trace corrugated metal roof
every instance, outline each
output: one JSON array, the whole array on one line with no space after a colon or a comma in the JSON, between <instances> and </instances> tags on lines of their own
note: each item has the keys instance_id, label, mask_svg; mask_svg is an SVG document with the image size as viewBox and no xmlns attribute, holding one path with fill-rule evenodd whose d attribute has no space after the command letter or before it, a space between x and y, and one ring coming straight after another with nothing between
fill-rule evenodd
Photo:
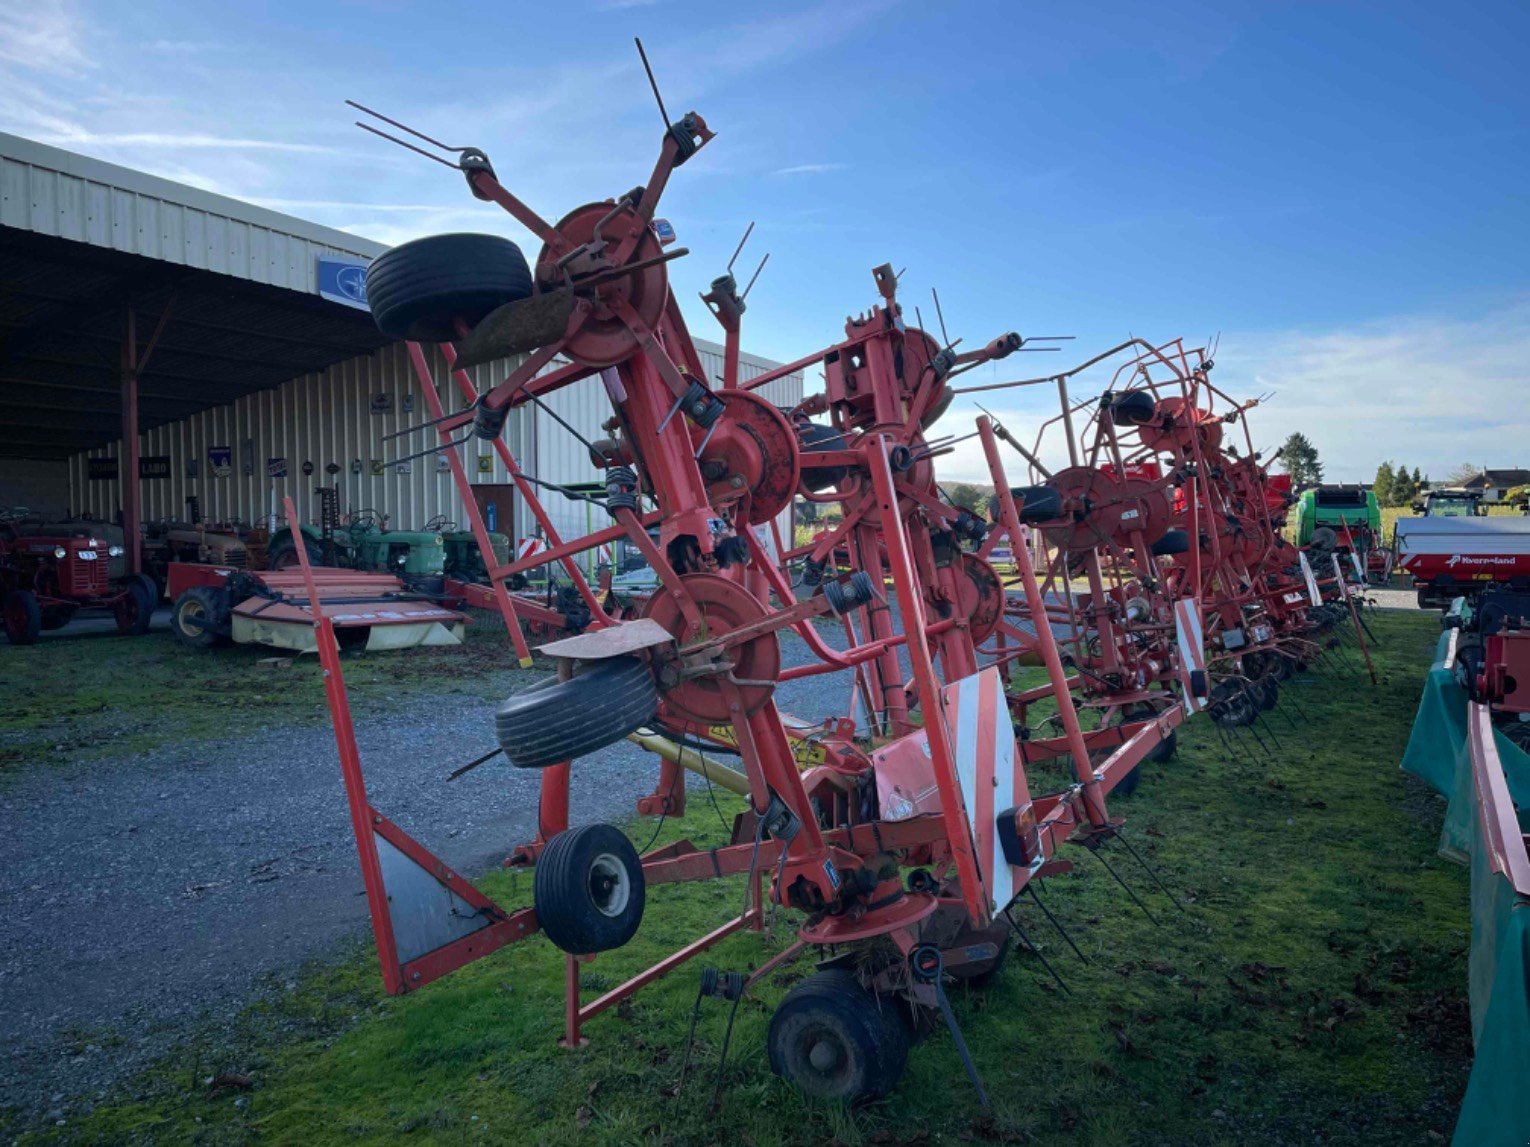
<instances>
[{"instance_id":1,"label":"corrugated metal roof","mask_svg":"<svg viewBox=\"0 0 1530 1147\"><path fill-rule=\"evenodd\" d=\"M386 343L367 312L324 300L317 294L319 256L367 260L386 250L382 245L228 198L0 132L0 456L55 459L110 441L120 434L120 359L125 311L135 310L140 348L147 345L162 314L169 316L140 381L140 427L145 431L374 350Z\"/></svg>"},{"instance_id":2,"label":"corrugated metal roof","mask_svg":"<svg viewBox=\"0 0 1530 1147\"><path fill-rule=\"evenodd\" d=\"M182 266L308 293L317 293L317 256L327 254L373 259L387 248L381 244L237 200L0 132L0 225Z\"/></svg>"}]
</instances>

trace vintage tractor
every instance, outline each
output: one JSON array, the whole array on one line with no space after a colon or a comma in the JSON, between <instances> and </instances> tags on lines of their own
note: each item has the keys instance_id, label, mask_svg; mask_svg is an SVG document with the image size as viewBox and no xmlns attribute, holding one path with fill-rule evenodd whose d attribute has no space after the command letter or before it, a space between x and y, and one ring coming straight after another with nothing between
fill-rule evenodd
<instances>
[{"instance_id":1,"label":"vintage tractor","mask_svg":"<svg viewBox=\"0 0 1530 1147\"><path fill-rule=\"evenodd\" d=\"M0 520L0 605L6 634L11 644L24 645L35 643L41 631L60 629L80 612L110 612L120 633L138 635L147 631L159 591L152 578L142 573L113 582L109 563L122 557L121 546L110 544L87 527L32 524Z\"/></svg>"},{"instance_id":2,"label":"vintage tractor","mask_svg":"<svg viewBox=\"0 0 1530 1147\"><path fill-rule=\"evenodd\" d=\"M338 490L334 487L321 487L315 492L320 500L319 522L299 524L298 533L309 561L315 565L391 574L415 590L431 593L441 592L447 551L442 533L432 528L416 531L388 529L388 518L371 509L353 510L342 516L338 508ZM272 534L267 547L267 569L285 572L299 567L297 536L290 527L283 527Z\"/></svg>"},{"instance_id":3,"label":"vintage tractor","mask_svg":"<svg viewBox=\"0 0 1530 1147\"><path fill-rule=\"evenodd\" d=\"M423 528L425 532L435 532L441 535L444 550L443 571L446 577L464 582L488 583L491 565L487 564L472 530L459 529L457 523L440 514L427 521ZM491 545L493 566L506 565L511 559L511 539L504 534L491 531L488 535Z\"/></svg>"}]
</instances>

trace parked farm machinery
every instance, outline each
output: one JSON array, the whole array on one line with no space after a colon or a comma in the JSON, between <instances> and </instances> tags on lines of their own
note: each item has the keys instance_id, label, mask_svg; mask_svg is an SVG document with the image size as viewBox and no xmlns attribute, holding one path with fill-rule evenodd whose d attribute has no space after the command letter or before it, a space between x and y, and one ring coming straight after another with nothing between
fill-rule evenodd
<instances>
[{"instance_id":1,"label":"parked farm machinery","mask_svg":"<svg viewBox=\"0 0 1530 1147\"><path fill-rule=\"evenodd\" d=\"M170 626L173 636L184 647L202 650L225 644L260 644L297 653L316 652L315 615L320 611L329 620L341 648L373 651L461 643L466 616L386 573L318 567L311 581L292 569L252 571L243 568L172 561L167 569L167 595L172 600Z\"/></svg>"},{"instance_id":2,"label":"parked farm machinery","mask_svg":"<svg viewBox=\"0 0 1530 1147\"><path fill-rule=\"evenodd\" d=\"M143 574L118 579L112 577L111 562L121 556L121 547L101 536L93 525L49 525L14 517L0 520L0 610L8 640L15 645L34 644L42 631L62 628L80 613L103 612L113 616L120 633L138 636L146 632L159 594L154 581Z\"/></svg>"},{"instance_id":3,"label":"parked farm machinery","mask_svg":"<svg viewBox=\"0 0 1530 1147\"><path fill-rule=\"evenodd\" d=\"M927 436L957 372L1022 349L1013 333L966 354L907 323L891 266L873 272L880 301L847 324L844 341L808 357L827 373L827 392L783 413L727 372L721 388L709 384L669 285L669 266L685 249L662 249L653 217L669 177L713 137L694 112L666 126L659 160L645 186L547 222L506 189L481 151L447 152L478 198L501 206L544 243L533 272L512 243L488 236L439 236L394 248L369 268L368 293L380 328L408 340L436 433L460 490L467 480L455 447L473 438L492 444L547 541L547 551L492 566L487 588L524 663L530 660L510 579L532 568L558 562L590 614L586 631L542 646L558 675L510 698L495 716L498 742L512 766L542 770L538 833L513 858L536 866L532 906L511 911L490 901L369 804L350 722L333 619L315 621L386 988L409 991L538 929L569 954L565 1042L577 1044L588 1021L737 930L762 927L769 902L802 914L796 942L737 984L740 993L809 948L828 958L777 1007L768 1043L773 1068L812 1093L853 1101L894 1086L915 1029L952 1020L944 985L996 971L1017 928L1012 906L1037 878L1069 869L1058 849L1071 842L1096 854L1125 836L1109 795L1186 715L1171 690L1147 691L1147 711L1085 734L1068 669L1050 625L1005 627L1003 586L980 550L1004 540L1014 554L1017 583L1038 618L1047 610L990 419L976 423L998 496L998 521L990 528L940 500L932 462L944 444ZM570 827L569 780L577 758L629 734L660 754L655 787L637 806L647 816L680 812L697 745L727 743L741 760L734 782L748 797L729 844L705 850L680 840L640 856L625 834L606 824ZM509 410L591 376L598 378L614 409L607 439L588 444L612 525L571 542L561 538L501 434ZM741 914L596 1000L580 998L580 962L631 940L655 885L742 876L750 897ZM658 576L658 587L631 617L611 616L573 558L620 538L639 549ZM779 711L776 686L801 677L842 672L855 698L846 716L813 731ZM806 554L786 553L773 522L796 494L837 502L843 523ZM479 395L460 368L520 353L527 357L501 384ZM421 343L436 343L468 409L444 411ZM1015 737L1016 715L1045 707L1058 732L1055 748ZM1068 777L1054 792L1033 791L1028 768L1043 753L1067 761ZM1008 690L1004 671L1022 649L1046 673L1046 686ZM737 316L744 300L720 279L711 299ZM320 590L311 553L295 547L310 597ZM786 665L781 636L801 637L807 661ZM492 552L471 498L463 498L483 554ZM843 629L843 643L825 641L822 623ZM840 548L852 568L830 568Z\"/></svg>"},{"instance_id":4,"label":"parked farm machinery","mask_svg":"<svg viewBox=\"0 0 1530 1147\"><path fill-rule=\"evenodd\" d=\"M1443 618L1446 628L1456 630L1454 666L1468 698L1490 711L1494 725L1519 749L1530 753L1530 588L1486 587L1473 598L1458 597Z\"/></svg>"},{"instance_id":5,"label":"parked farm machinery","mask_svg":"<svg viewBox=\"0 0 1530 1147\"><path fill-rule=\"evenodd\" d=\"M1086 437L1075 433L1066 377L1057 377L1070 466L1053 472L990 415L974 423L995 495L990 522L943 499L935 466L959 438L935 433L964 372L1031 348L1014 332L967 351L909 321L891 265L872 271L877 298L832 344L742 384L737 356L745 296L729 271L703 297L727 338L723 378L708 379L670 287L670 264L686 255L655 215L668 180L714 137L696 113L666 123L658 160L645 185L547 221L505 187L482 150L453 148L362 108L414 142L387 136L461 173L476 199L499 206L543 244L533 264L508 240L488 235L440 235L395 247L368 268L368 297L380 330L405 341L428 408L423 454L445 456L484 564L485 583L460 592L499 611L522 666L533 664L527 634L553 622L515 587L531 570L558 566L579 616L539 648L557 674L511 696L494 715L498 749L513 767L541 771L536 833L508 861L534 870L531 905L511 909L491 901L370 803L350 718L335 618L312 615L386 990L406 993L538 931L565 952L564 1043L578 1046L590 1021L739 930L761 928L778 907L796 914L796 939L750 974L703 975L703 989L735 1003L788 961L816 951L820 967L776 1007L766 1042L772 1069L813 1095L854 1102L894 1087L916 1033L948 1029L985 1104L983 1085L945 996L948 983L992 978L1023 931L1014 908L1040 878L1069 871L1068 844L1105 859L1118 846L1144 867L1114 806L1144 760L1171 753L1177 725L1202 707L1233 724L1274 704L1275 682L1315 640L1323 598L1273 521L1288 501L1257 459L1221 443L1254 403L1235 404L1209 382L1210 361L1181 347L1128 343L1127 381L1095 402ZM705 849L684 838L641 853L612 825L571 825L570 780L579 759L625 737L657 755L656 781L635 812L660 819L685 811L688 770L745 798L726 843ZM512 410L591 379L612 404L604 438L585 442L607 525L575 540L560 537L540 497L558 488L523 470L501 433ZM632 940L657 885L740 877L748 898L739 914L591 1001L581 994L581 965ZM459 447L475 441L491 445L546 543L539 553L498 556L472 497ZM641 553L656 577L650 592L622 601L588 580L579 558L619 541ZM846 707L818 723L781 711L780 684L821 675L844 681ZM786 548L774 524L795 496L838 510L838 520L806 546ZM783 411L758 394L772 379L809 366L823 370L824 390ZM500 384L479 393L465 369L521 355ZM305 594L318 600L321 572L308 545L292 547ZM1001 453L1007 443L1032 467L1031 485L1012 485ZM449 412L437 386L440 364L463 406ZM737 769L709 759L718 750L737 756Z\"/></svg>"},{"instance_id":6,"label":"parked farm machinery","mask_svg":"<svg viewBox=\"0 0 1530 1147\"><path fill-rule=\"evenodd\" d=\"M1209 380L1213 362L1204 351L1187 349L1179 340L1158 346L1134 338L1073 368L1043 377L969 387L962 394L1038 386L1056 388L1061 408L1027 445L1006 432L1005 441L1026 461L1034 485L1021 491L1040 536L1038 550L1051 625L1062 627L1073 661L1105 703L1126 684L1181 679L1191 705L1206 705L1219 726L1253 726L1276 702L1280 683L1339 639L1330 634L1341 621L1350 622L1364 654L1362 623L1343 570L1335 562L1316 569L1280 533L1291 501L1289 480L1270 475L1249 431L1249 414L1259 401L1237 402ZM1073 392L1084 372L1107 366L1118 361L1108 387L1080 401ZM1026 602L1011 600L1008 613L1029 618ZM1051 470L1043 458L1064 459L1065 466ZM1228 440L1241 422L1241 445Z\"/></svg>"}]
</instances>

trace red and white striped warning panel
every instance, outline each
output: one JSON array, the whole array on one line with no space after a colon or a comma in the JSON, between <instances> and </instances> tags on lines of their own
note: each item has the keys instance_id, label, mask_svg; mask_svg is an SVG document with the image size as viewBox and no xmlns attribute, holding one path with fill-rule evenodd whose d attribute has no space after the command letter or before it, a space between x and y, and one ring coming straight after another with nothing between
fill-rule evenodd
<instances>
[{"instance_id":1,"label":"red and white striped warning panel","mask_svg":"<svg viewBox=\"0 0 1530 1147\"><path fill-rule=\"evenodd\" d=\"M1179 655L1179 673L1183 694L1183 705L1188 716L1205 708L1207 698L1195 696L1192 686L1192 674L1198 672L1204 674L1206 667L1200 602L1198 597L1186 597L1175 602L1176 635Z\"/></svg>"},{"instance_id":2,"label":"red and white striped warning panel","mask_svg":"<svg viewBox=\"0 0 1530 1147\"><path fill-rule=\"evenodd\" d=\"M1006 859L999 838L997 818L1030 807L1030 797L998 668L988 668L943 688L946 724L952 741L958 777L972 831L978 866L993 911L1000 911L1012 901L1020 886L1020 875Z\"/></svg>"},{"instance_id":3,"label":"red and white striped warning panel","mask_svg":"<svg viewBox=\"0 0 1530 1147\"><path fill-rule=\"evenodd\" d=\"M1313 606L1319 606L1323 603L1316 579L1306 554L1302 551L1299 555L1300 566L1307 586L1310 601Z\"/></svg>"},{"instance_id":4,"label":"red and white striped warning panel","mask_svg":"<svg viewBox=\"0 0 1530 1147\"><path fill-rule=\"evenodd\" d=\"M531 537L522 539L517 543L516 559L521 560L541 552L547 549L546 543L541 538Z\"/></svg>"}]
</instances>

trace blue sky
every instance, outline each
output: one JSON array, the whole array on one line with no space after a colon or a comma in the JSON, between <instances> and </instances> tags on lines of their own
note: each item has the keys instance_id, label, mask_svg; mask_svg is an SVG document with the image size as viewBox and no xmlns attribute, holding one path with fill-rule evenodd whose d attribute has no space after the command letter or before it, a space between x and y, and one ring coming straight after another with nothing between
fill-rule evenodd
<instances>
[{"instance_id":1,"label":"blue sky","mask_svg":"<svg viewBox=\"0 0 1530 1147\"><path fill-rule=\"evenodd\" d=\"M775 3L722 5L646 0L567 0L563 3L16 3L0 2L0 128L392 242L440 230L518 231L503 214L472 199L453 174L356 131L341 100L351 96L453 141L484 146L505 183L549 218L647 179L660 129L630 38L643 34L672 114L699 110L719 136L674 178L663 209L692 253L672 275L694 332L708 338L715 328L697 299L751 219L758 224L744 263L772 253L745 317L746 346L760 354L794 359L838 338L845 316L875 301L868 269L884 261L905 268L904 295L933 324L928 288L938 287L951 331L972 346L1006 330L1079 336L1060 354L1022 356L992 379L1059 368L1131 335L1201 342L1219 331L1218 380L1236 393L1275 393L1254 424L1264 443L1301 428L1318 444L1333 478L1368 478L1384 457L1441 475L1459 462L1530 466L1530 269L1530 86L1522 69L1530 12L1523 4L1428 5ZM1024 436L1051 408L1031 392L1007 392L988 404ZM976 477L980 462L968 447L947 462L950 477Z\"/></svg>"}]
</instances>

